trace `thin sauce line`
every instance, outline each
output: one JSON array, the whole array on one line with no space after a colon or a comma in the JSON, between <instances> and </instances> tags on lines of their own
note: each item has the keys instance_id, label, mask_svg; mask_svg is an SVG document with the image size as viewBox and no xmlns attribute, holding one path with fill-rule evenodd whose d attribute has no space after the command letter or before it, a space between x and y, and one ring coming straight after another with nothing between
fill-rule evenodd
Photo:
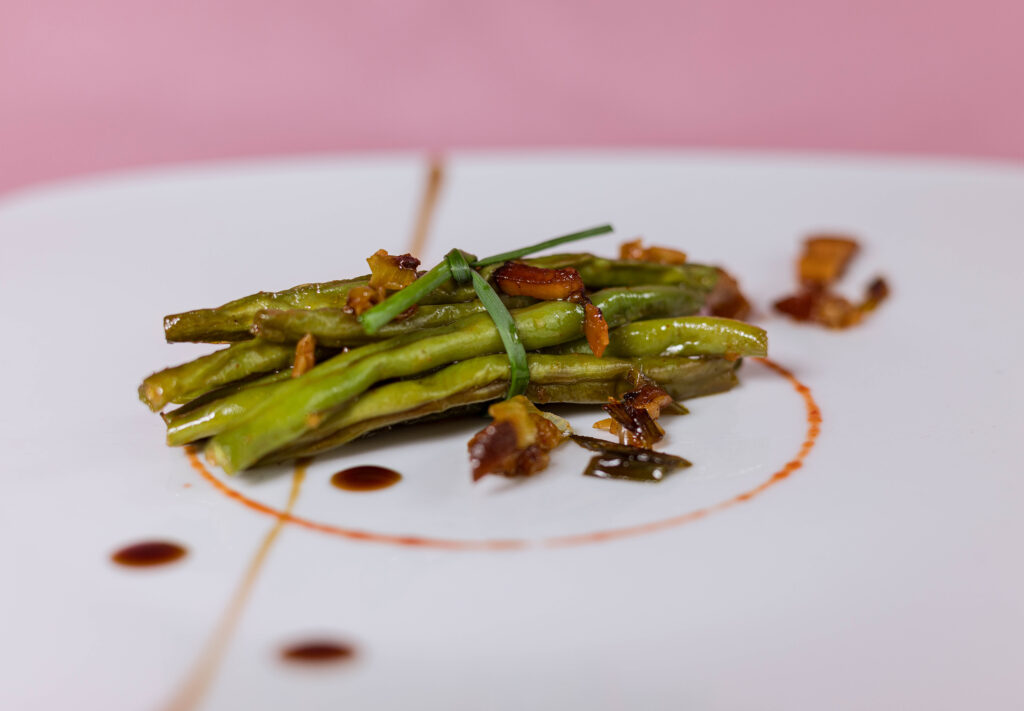
<instances>
[{"instance_id":1,"label":"thin sauce line","mask_svg":"<svg viewBox=\"0 0 1024 711\"><path fill-rule=\"evenodd\" d=\"M506 551L540 547L558 548L590 544L651 533L687 524L753 499L800 469L813 448L820 433L822 418L820 410L809 388L797 379L788 369L766 358L753 359L787 380L804 402L806 424L805 437L797 453L769 478L751 489L716 504L672 517L634 526L544 539L485 539L479 540L451 539L380 533L342 527L314 521L297 516L290 512L280 512L272 507L252 499L230 487L210 472L194 452L187 452L193 468L218 491L257 512L279 517L285 521L308 529L357 541L447 550L470 551Z\"/></svg>"},{"instance_id":2,"label":"thin sauce line","mask_svg":"<svg viewBox=\"0 0 1024 711\"><path fill-rule=\"evenodd\" d=\"M803 441L796 455L768 479L751 489L716 504L677 516L645 524L579 535L566 536L547 539L543 544L547 547L565 547L645 534L687 524L750 500L787 478L794 472L803 466L804 461L813 448L820 433L822 419L820 410L809 388L801 382L786 368L766 358L753 358L788 380L803 400L805 405L807 430Z\"/></svg>"},{"instance_id":3,"label":"thin sauce line","mask_svg":"<svg viewBox=\"0 0 1024 711\"><path fill-rule=\"evenodd\" d=\"M219 490L233 498L249 502L250 507L276 517L275 522L258 547L243 577L219 622L188 676L168 705L165 711L188 711L194 709L208 689L215 676L243 612L247 600L273 545L286 523L293 520L292 515L311 458L296 460L290 493L285 509L279 511L246 499L213 477L198 458L194 447L186 447L186 452L193 467ZM426 181L408 251L413 254L420 254L425 247L433 216L443 183L444 163L442 156L435 156L429 161Z\"/></svg>"},{"instance_id":4,"label":"thin sauce line","mask_svg":"<svg viewBox=\"0 0 1024 711\"><path fill-rule=\"evenodd\" d=\"M302 459L295 462L290 492L285 509L278 514L276 520L259 545L249 564L243 577L226 607L217 625L191 670L174 697L164 708L168 711L187 711L195 708L206 692L217 672L243 613L247 601L271 550L297 501L310 459ZM194 448L187 447L188 456L198 461Z\"/></svg>"}]
</instances>

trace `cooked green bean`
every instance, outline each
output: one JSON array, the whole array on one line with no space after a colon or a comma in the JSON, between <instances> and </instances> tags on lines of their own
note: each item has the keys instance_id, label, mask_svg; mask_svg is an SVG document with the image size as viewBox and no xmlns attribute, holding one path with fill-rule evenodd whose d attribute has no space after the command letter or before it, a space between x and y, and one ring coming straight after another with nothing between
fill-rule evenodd
<instances>
[{"instance_id":1,"label":"cooked green bean","mask_svg":"<svg viewBox=\"0 0 1024 711\"><path fill-rule=\"evenodd\" d=\"M346 305L349 291L356 287L368 285L369 276L353 279L300 285L280 292L259 292L227 303L219 307L195 310L166 316L164 320L165 337L168 342L231 342L252 339L251 327L255 316L259 311L270 309L300 309L341 308ZM458 287L448 284L434 291L421 303L428 304L465 302L476 298L472 288Z\"/></svg>"},{"instance_id":2,"label":"cooked green bean","mask_svg":"<svg viewBox=\"0 0 1024 711\"><path fill-rule=\"evenodd\" d=\"M265 310L257 313L252 324L252 332L268 342L294 343L310 332L320 345L330 347L353 346L386 339L400 334L448 324L470 315L484 312L486 307L478 300L461 303L419 306L409 318L390 322L371 335L366 333L356 316L339 309L289 310ZM507 297L503 300L510 309L525 307L536 300L524 297Z\"/></svg>"},{"instance_id":3,"label":"cooked green bean","mask_svg":"<svg viewBox=\"0 0 1024 711\"><path fill-rule=\"evenodd\" d=\"M160 371L147 377L139 388L139 398L155 412L169 404L186 402L220 386L257 374L289 367L294 356L294 346L254 340L235 344L187 363Z\"/></svg>"},{"instance_id":4,"label":"cooked green bean","mask_svg":"<svg viewBox=\"0 0 1024 711\"><path fill-rule=\"evenodd\" d=\"M673 356L710 355L739 357L754 356L765 356L767 352L767 335L763 329L737 320L713 317L684 316L625 324L611 331L609 335L610 339L605 355L621 357L653 356L658 355ZM590 354L591 350L585 339L553 348L550 352L559 354L574 353Z\"/></svg>"},{"instance_id":5,"label":"cooked green bean","mask_svg":"<svg viewBox=\"0 0 1024 711\"><path fill-rule=\"evenodd\" d=\"M612 330L606 356L613 351L614 357L625 358L656 355L691 356L716 356L728 353L742 356L763 354L764 335L762 329L726 319L699 319L706 326L686 332L684 325L693 320L684 317L677 319L661 319L640 321ZM221 400L209 403L192 411L186 408L171 413L165 417L168 423L168 444L179 445L217 434L236 424L243 419L246 413L268 396L268 390L249 392L248 387L243 392L229 394ZM561 383L552 381L550 370L544 370L544 388L532 390L539 395L539 402L551 401L556 402L578 401L588 381L585 372L579 384L571 379L566 381L568 389L564 395ZM667 331L684 333L685 349L662 348L658 346ZM728 345L732 333L738 330L743 335L749 335L749 342L735 343L726 349L722 347L724 338ZM551 350L566 353L584 353L591 357L588 349L568 344ZM602 395L593 401L604 401ZM531 369L531 382L535 372ZM573 364L571 358L565 363ZM266 381L257 381L256 386Z\"/></svg>"},{"instance_id":6,"label":"cooked green bean","mask_svg":"<svg viewBox=\"0 0 1024 711\"><path fill-rule=\"evenodd\" d=\"M423 378L401 381L374 388L326 418L319 427L268 457L272 462L311 454L341 445L373 430L471 404L493 401L503 395L509 375L509 363L503 356L485 356L456 363ZM530 383L526 395L530 400L540 403L603 403L610 397L619 396L630 387L627 377L632 370L639 370L654 380L677 400L711 394L730 389L735 383L735 364L719 358L699 359L664 357L624 359L578 355L558 356L529 355Z\"/></svg>"},{"instance_id":7,"label":"cooked green bean","mask_svg":"<svg viewBox=\"0 0 1024 711\"><path fill-rule=\"evenodd\" d=\"M227 303L219 307L195 310L166 316L164 320L165 337L168 342L232 342L252 339L251 327L258 312L271 309L278 310L341 308L346 305L348 294L352 288L367 285L369 276L353 279L301 285L278 292L259 292ZM697 264L664 265L628 260L607 259L584 253L574 253L524 259L527 264L548 268L574 267L579 271L586 286L591 289L619 286L670 285L687 286L703 299L714 285L718 275L715 268ZM476 299L471 286L457 286L448 281L423 299L421 305L460 303ZM492 264L480 270L482 275L489 276L501 264Z\"/></svg>"},{"instance_id":8,"label":"cooked green bean","mask_svg":"<svg viewBox=\"0 0 1024 711\"><path fill-rule=\"evenodd\" d=\"M251 466L263 457L317 426L325 414L382 380L413 375L459 360L500 352L503 347L498 331L488 314L477 314L450 325L418 332L413 340L394 347L387 341L350 351L347 355L378 345L384 346L385 351L363 358L352 364L334 358L316 367L301 378L277 384L268 398L235 427L215 436L208 445L207 454L228 473ZM637 319L674 315L682 304L689 304L692 296L687 290L676 287L610 288L592 295L592 302L601 309L608 324L613 327ZM567 302L545 302L512 312L525 349L534 350L554 346L580 337L583 332L583 307Z\"/></svg>"}]
</instances>

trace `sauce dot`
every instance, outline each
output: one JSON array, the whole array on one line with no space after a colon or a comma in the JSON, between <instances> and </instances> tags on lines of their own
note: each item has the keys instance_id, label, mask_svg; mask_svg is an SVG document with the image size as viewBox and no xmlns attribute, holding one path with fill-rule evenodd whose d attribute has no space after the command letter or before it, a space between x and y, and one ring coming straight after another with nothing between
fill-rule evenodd
<instances>
[{"instance_id":1,"label":"sauce dot","mask_svg":"<svg viewBox=\"0 0 1024 711\"><path fill-rule=\"evenodd\" d=\"M132 567L148 567L168 564L183 558L186 554L186 549L182 546L175 543L164 541L146 541L124 547L114 552L110 557L114 562L120 565Z\"/></svg>"},{"instance_id":2,"label":"sauce dot","mask_svg":"<svg viewBox=\"0 0 1024 711\"><path fill-rule=\"evenodd\" d=\"M286 647L281 651L281 658L288 662L317 664L343 662L355 657L355 649L348 644L324 640L313 640L307 642L294 644Z\"/></svg>"},{"instance_id":3,"label":"sauce dot","mask_svg":"<svg viewBox=\"0 0 1024 711\"><path fill-rule=\"evenodd\" d=\"M335 487L349 491L373 491L387 488L397 483L402 479L402 475L395 471L384 467L366 465L353 467L335 473L331 478L331 482Z\"/></svg>"}]
</instances>

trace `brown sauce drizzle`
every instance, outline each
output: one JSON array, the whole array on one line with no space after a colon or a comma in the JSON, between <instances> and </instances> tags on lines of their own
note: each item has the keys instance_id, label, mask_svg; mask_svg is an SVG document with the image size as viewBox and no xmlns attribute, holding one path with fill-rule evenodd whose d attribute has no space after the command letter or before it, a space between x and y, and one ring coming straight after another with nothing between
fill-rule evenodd
<instances>
[{"instance_id":1,"label":"brown sauce drizzle","mask_svg":"<svg viewBox=\"0 0 1024 711\"><path fill-rule=\"evenodd\" d=\"M402 475L395 471L384 467L369 465L363 465L342 470L334 474L331 478L332 486L348 491L374 491L390 487L402 480Z\"/></svg>"},{"instance_id":2,"label":"brown sauce drizzle","mask_svg":"<svg viewBox=\"0 0 1024 711\"><path fill-rule=\"evenodd\" d=\"M290 663L320 664L347 661L355 657L355 649L350 645L343 643L326 640L312 640L307 642L290 645L281 650L281 658Z\"/></svg>"},{"instance_id":3,"label":"brown sauce drizzle","mask_svg":"<svg viewBox=\"0 0 1024 711\"><path fill-rule=\"evenodd\" d=\"M175 543L164 541L146 541L124 547L114 552L111 556L112 561L120 565L131 567L149 567L163 565L175 562L184 557L187 551L184 547Z\"/></svg>"}]
</instances>

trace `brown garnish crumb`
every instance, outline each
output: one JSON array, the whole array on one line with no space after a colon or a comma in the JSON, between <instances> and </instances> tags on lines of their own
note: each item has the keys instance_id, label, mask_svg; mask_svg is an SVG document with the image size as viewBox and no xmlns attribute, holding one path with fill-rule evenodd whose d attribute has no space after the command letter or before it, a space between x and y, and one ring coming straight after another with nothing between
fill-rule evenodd
<instances>
[{"instance_id":1,"label":"brown garnish crumb","mask_svg":"<svg viewBox=\"0 0 1024 711\"><path fill-rule=\"evenodd\" d=\"M368 286L359 286L351 289L348 294L346 305L344 309L347 313L352 313L358 316L371 308L382 300L380 291Z\"/></svg>"},{"instance_id":2,"label":"brown garnish crumb","mask_svg":"<svg viewBox=\"0 0 1024 711\"><path fill-rule=\"evenodd\" d=\"M506 294L517 296L526 296L543 300L563 300L584 293L584 284L579 274L574 268L554 269L537 267L518 262L507 262L492 274L496 285Z\"/></svg>"},{"instance_id":3,"label":"brown garnish crumb","mask_svg":"<svg viewBox=\"0 0 1024 711\"><path fill-rule=\"evenodd\" d=\"M585 337L592 352L596 357L601 357L610 342L609 327L599 308L586 299L584 306L585 311L584 330Z\"/></svg>"},{"instance_id":4,"label":"brown garnish crumb","mask_svg":"<svg viewBox=\"0 0 1024 711\"><path fill-rule=\"evenodd\" d=\"M468 445L474 482L488 474L498 474L508 477L530 476L546 468L549 460L548 452L563 442L571 430L564 420L538 410L526 397L519 395L508 400L493 404L488 411L495 421L473 436Z\"/></svg>"},{"instance_id":5,"label":"brown garnish crumb","mask_svg":"<svg viewBox=\"0 0 1024 711\"><path fill-rule=\"evenodd\" d=\"M748 317L751 311L750 303L741 292L738 281L731 275L721 268L717 268L718 272L718 278L712 291L707 298L706 307L707 312L713 316L743 320Z\"/></svg>"},{"instance_id":6,"label":"brown garnish crumb","mask_svg":"<svg viewBox=\"0 0 1024 711\"><path fill-rule=\"evenodd\" d=\"M643 247L641 238L632 241L623 243L620 247L620 259L642 261L671 265L685 264L688 256L684 252L671 248L655 246Z\"/></svg>"},{"instance_id":7,"label":"brown garnish crumb","mask_svg":"<svg viewBox=\"0 0 1024 711\"><path fill-rule=\"evenodd\" d=\"M647 448L664 437L664 430L656 421L664 409L677 406L673 398L653 381L637 371L633 371L630 376L633 388L622 396L620 400L609 398L609 402L601 407L612 417L593 424L595 428L605 430L633 446Z\"/></svg>"},{"instance_id":8,"label":"brown garnish crumb","mask_svg":"<svg viewBox=\"0 0 1024 711\"><path fill-rule=\"evenodd\" d=\"M586 293L583 281L578 272L572 268L557 269L536 267L519 262L508 262L495 271L493 277L498 288L506 294L516 296L526 296L542 300L566 300L583 305L585 311L584 334L594 356L601 357L609 342L608 326L600 309L592 303Z\"/></svg>"},{"instance_id":9,"label":"brown garnish crumb","mask_svg":"<svg viewBox=\"0 0 1024 711\"><path fill-rule=\"evenodd\" d=\"M623 479L644 482L658 482L679 469L691 466L690 462L682 457L584 436L571 435L572 439L582 447L598 453L590 461L583 474L602 478Z\"/></svg>"},{"instance_id":10,"label":"brown garnish crumb","mask_svg":"<svg viewBox=\"0 0 1024 711\"><path fill-rule=\"evenodd\" d=\"M315 366L315 358L316 340L312 333L306 333L297 344L291 374L291 378L297 378L305 374Z\"/></svg>"},{"instance_id":11,"label":"brown garnish crumb","mask_svg":"<svg viewBox=\"0 0 1024 711\"><path fill-rule=\"evenodd\" d=\"M831 329L845 329L860 323L866 314L876 308L890 294L886 281L878 276L867 287L864 299L858 304L830 290L831 286L844 274L849 263L859 250L859 246L853 238L831 235L820 235L808 239L798 263L798 278L801 286L796 294L775 301L774 308L798 321L818 324Z\"/></svg>"},{"instance_id":12,"label":"brown garnish crumb","mask_svg":"<svg viewBox=\"0 0 1024 711\"><path fill-rule=\"evenodd\" d=\"M409 254L391 255L381 248L367 260L371 270L371 276L369 282L370 287L394 291L404 288L417 279L417 269L420 264L418 259Z\"/></svg>"},{"instance_id":13,"label":"brown garnish crumb","mask_svg":"<svg viewBox=\"0 0 1024 711\"><path fill-rule=\"evenodd\" d=\"M819 288L831 286L844 274L850 262L859 250L859 245L855 240L847 236L837 235L817 235L808 238L805 242L804 251L798 262L798 281L807 288Z\"/></svg>"},{"instance_id":14,"label":"brown garnish crumb","mask_svg":"<svg viewBox=\"0 0 1024 711\"><path fill-rule=\"evenodd\" d=\"M382 248L366 259L372 272L367 286L353 288L348 294L345 312L360 315L386 298L389 291L401 290L413 282L419 275L417 271L420 261L409 254L391 255Z\"/></svg>"}]
</instances>

